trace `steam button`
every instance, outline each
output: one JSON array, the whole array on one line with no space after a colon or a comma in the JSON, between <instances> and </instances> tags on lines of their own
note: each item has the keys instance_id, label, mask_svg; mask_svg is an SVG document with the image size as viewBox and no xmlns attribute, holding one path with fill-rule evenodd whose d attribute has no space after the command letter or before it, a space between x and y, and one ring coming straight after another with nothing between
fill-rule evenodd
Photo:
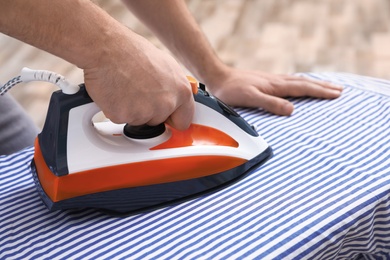
<instances>
[{"instance_id":1,"label":"steam button","mask_svg":"<svg viewBox=\"0 0 390 260\"><path fill-rule=\"evenodd\" d=\"M142 125L138 126L134 126L127 124L124 127L123 131L124 135L130 138L137 139L146 139L153 138L159 136L165 132L165 124L163 123L156 126Z\"/></svg>"}]
</instances>

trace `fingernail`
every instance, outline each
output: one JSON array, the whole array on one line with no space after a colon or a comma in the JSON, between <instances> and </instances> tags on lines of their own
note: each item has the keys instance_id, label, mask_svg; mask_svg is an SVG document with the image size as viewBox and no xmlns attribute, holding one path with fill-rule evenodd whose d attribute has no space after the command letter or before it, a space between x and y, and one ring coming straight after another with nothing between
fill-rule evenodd
<instances>
[{"instance_id":1,"label":"fingernail","mask_svg":"<svg viewBox=\"0 0 390 260\"><path fill-rule=\"evenodd\" d=\"M342 91L340 90L331 90L332 94L336 96L340 96Z\"/></svg>"},{"instance_id":2,"label":"fingernail","mask_svg":"<svg viewBox=\"0 0 390 260\"><path fill-rule=\"evenodd\" d=\"M282 108L282 111L283 115L291 115L294 109L294 107L292 103L285 103Z\"/></svg>"}]
</instances>

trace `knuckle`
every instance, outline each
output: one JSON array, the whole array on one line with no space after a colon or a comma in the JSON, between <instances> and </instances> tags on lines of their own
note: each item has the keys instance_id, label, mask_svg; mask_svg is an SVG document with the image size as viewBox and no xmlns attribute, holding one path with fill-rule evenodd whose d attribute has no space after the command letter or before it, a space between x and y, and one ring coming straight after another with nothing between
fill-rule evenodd
<instances>
[{"instance_id":1,"label":"knuckle","mask_svg":"<svg viewBox=\"0 0 390 260\"><path fill-rule=\"evenodd\" d=\"M120 115L119 115L113 111L111 110L106 111L108 110L104 111L104 113L108 119L114 123L118 124L123 123L121 119Z\"/></svg>"},{"instance_id":2,"label":"knuckle","mask_svg":"<svg viewBox=\"0 0 390 260\"><path fill-rule=\"evenodd\" d=\"M128 115L128 117L127 122L134 125L139 125L146 124L153 116L153 114L149 109L145 108L147 109L142 109L137 112Z\"/></svg>"},{"instance_id":3,"label":"knuckle","mask_svg":"<svg viewBox=\"0 0 390 260\"><path fill-rule=\"evenodd\" d=\"M183 97L184 98L192 98L193 93L192 92L192 88L190 84L188 83L190 82L185 82L185 83L180 85L181 87L179 89L179 95Z\"/></svg>"}]
</instances>

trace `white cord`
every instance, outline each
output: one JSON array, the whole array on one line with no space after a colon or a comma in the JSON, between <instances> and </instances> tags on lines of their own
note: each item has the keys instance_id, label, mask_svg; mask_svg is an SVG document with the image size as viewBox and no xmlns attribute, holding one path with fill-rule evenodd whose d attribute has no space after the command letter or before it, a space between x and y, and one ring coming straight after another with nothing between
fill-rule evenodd
<instances>
[{"instance_id":1,"label":"white cord","mask_svg":"<svg viewBox=\"0 0 390 260\"><path fill-rule=\"evenodd\" d=\"M25 67L21 71L21 75L12 79L0 88L0 95L2 95L8 91L11 88L17 84L22 82L39 81L49 82L55 84L61 89L64 94L73 94L77 93L80 89L78 85L73 84L66 80L64 76L51 71L43 70L33 70Z\"/></svg>"}]
</instances>

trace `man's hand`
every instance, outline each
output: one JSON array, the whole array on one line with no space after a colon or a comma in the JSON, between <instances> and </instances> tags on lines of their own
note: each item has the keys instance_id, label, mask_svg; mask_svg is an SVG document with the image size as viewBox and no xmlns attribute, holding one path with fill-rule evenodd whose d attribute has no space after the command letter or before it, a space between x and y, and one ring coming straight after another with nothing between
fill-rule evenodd
<instances>
[{"instance_id":1,"label":"man's hand","mask_svg":"<svg viewBox=\"0 0 390 260\"><path fill-rule=\"evenodd\" d=\"M123 0L127 5L159 38L193 74L199 81L205 83L213 94L228 104L235 106L260 107L272 113L280 115L290 115L293 111L293 105L282 97L310 96L320 98L337 98L343 89L328 83L292 76L285 76L269 74L261 72L239 70L228 67L219 60L200 28L186 6L185 1L179 0L161 1L145 0L141 1L131 0Z\"/></svg>"},{"instance_id":2,"label":"man's hand","mask_svg":"<svg viewBox=\"0 0 390 260\"><path fill-rule=\"evenodd\" d=\"M224 74L214 78L206 85L212 93L226 103L233 106L255 107L259 107L278 115L290 115L294 109L293 104L282 97L294 97L307 96L311 97L331 99L339 97L342 91L342 87L327 82L314 80L297 76L270 74L258 71L253 71L241 70L230 68L226 68Z\"/></svg>"},{"instance_id":3,"label":"man's hand","mask_svg":"<svg viewBox=\"0 0 390 260\"><path fill-rule=\"evenodd\" d=\"M49 52L70 62L84 70L86 88L91 97L109 118L117 123L128 123L134 125L148 124L155 125L165 121L178 129L186 129L190 124L194 110L194 103L190 85L180 67L173 58L159 50L150 43L121 24L89 0L64 0L60 1L40 0L32 1L14 0L12 1L1 1L0 16L0 31L25 42Z\"/></svg>"},{"instance_id":4,"label":"man's hand","mask_svg":"<svg viewBox=\"0 0 390 260\"><path fill-rule=\"evenodd\" d=\"M190 125L194 111L194 102L190 85L180 66L172 57L155 47L148 41L124 29L120 37L111 42L107 42L107 48L97 62L84 68L84 76L86 87L90 96L99 106L108 118L116 123L128 123L132 125L140 125L144 124L155 125L166 122L176 129L184 130Z\"/></svg>"}]
</instances>

